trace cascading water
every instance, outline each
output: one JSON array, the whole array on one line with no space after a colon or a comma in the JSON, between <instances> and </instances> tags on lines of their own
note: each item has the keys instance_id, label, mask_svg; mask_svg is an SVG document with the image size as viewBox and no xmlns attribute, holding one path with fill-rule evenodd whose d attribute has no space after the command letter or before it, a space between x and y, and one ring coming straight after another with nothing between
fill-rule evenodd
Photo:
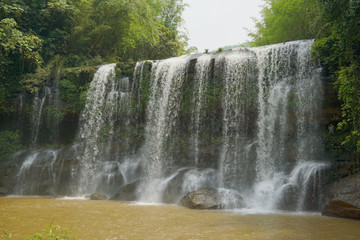
<instances>
[{"instance_id":1,"label":"cascading water","mask_svg":"<svg viewBox=\"0 0 360 240\"><path fill-rule=\"evenodd\" d=\"M184 80L187 58L185 57L180 57L160 61L153 64L151 79L151 94L147 109L147 118L145 143L142 152L143 157L145 160L146 175L147 179L145 183L143 193L141 197L141 201L159 202L161 199L158 188L159 182L164 176L165 172L167 166L171 165L171 159L166 151L166 145L169 140L172 129L176 123L180 105L178 100L180 95L182 83Z\"/></svg>"},{"instance_id":2,"label":"cascading water","mask_svg":"<svg viewBox=\"0 0 360 240\"><path fill-rule=\"evenodd\" d=\"M57 185L57 176L54 168L54 164L59 154L59 150L54 150L48 149L44 151L39 150L31 153L32 154L27 155L19 171L17 178L18 178L16 187L15 188L15 193L21 195L32 194L42 192L48 195L56 194L56 189L53 188Z\"/></svg>"},{"instance_id":3,"label":"cascading water","mask_svg":"<svg viewBox=\"0 0 360 240\"><path fill-rule=\"evenodd\" d=\"M124 77L119 79L115 79L115 70L116 64L102 65L96 73L88 91L86 105L80 117L80 127L78 135L83 142L83 152L78 158L79 163L78 170L78 185L77 194L82 195L96 190L101 185L103 185L102 180L109 185L116 185L112 188L116 189L119 179L123 180L124 176L121 172L121 167L117 161L119 157L117 155L113 143L116 137L116 124L128 126L129 115L127 115L130 102L130 87L129 79Z\"/></svg>"},{"instance_id":4,"label":"cascading water","mask_svg":"<svg viewBox=\"0 0 360 240\"><path fill-rule=\"evenodd\" d=\"M322 92L321 71L318 65L309 59L313 40L292 42L257 48L243 48L212 54L185 56L158 61L136 63L133 78L115 78L115 64L101 66L93 78L79 122L78 143L66 148L54 151L46 164L41 162L47 150L39 150L28 154L18 174L17 194L37 194L35 188L25 184L29 179L34 182L41 180L28 177L35 164L40 164L53 176L45 192L64 193L72 195L90 194L97 191L110 196L133 190L132 201L177 203L186 193L202 188L217 188L223 206L233 208L237 206L241 195L242 205L250 208L304 210L315 209L318 203L321 174L327 164L320 162L323 158L320 121L321 117ZM65 186L72 185L70 192Z\"/></svg>"},{"instance_id":5,"label":"cascading water","mask_svg":"<svg viewBox=\"0 0 360 240\"><path fill-rule=\"evenodd\" d=\"M39 97L39 92L36 93L34 100L32 105L33 107L31 115L32 128L31 137L31 145L35 147L38 141L39 129L41 122L41 118L45 101L47 97L47 96L51 94L50 88L46 87L44 89L44 93L43 97Z\"/></svg>"},{"instance_id":6,"label":"cascading water","mask_svg":"<svg viewBox=\"0 0 360 240\"><path fill-rule=\"evenodd\" d=\"M223 87L221 91L222 115L222 146L218 155L218 171L217 186L232 189L251 197L248 202L249 206L255 207L251 202L264 209L272 209L277 207L279 201L278 196L283 193L276 190L289 183L289 178L292 179L291 171L299 166L312 166L307 169L314 174L323 168L324 164L314 165L310 162L321 158L321 143L319 128L319 123L322 99L320 68L310 61L309 54L313 41L299 41L295 42L252 49L240 49L213 55L205 55L198 57L195 66L195 72L193 96L193 110L191 116L190 136L188 140L183 140L190 142L188 150L193 152L195 167L199 160L199 142L202 137L202 130L200 126L200 113L207 101L203 93L208 84L211 73L210 64L213 58L215 62L215 71L222 72L221 78L216 81L222 81ZM172 166L171 157L164 154L164 136L171 136L171 129L182 127L175 121L173 113L165 112L169 107L175 111L175 116L179 106L172 103L168 104L167 99L161 99L161 102L151 102L159 107L148 107L148 122L153 126L159 123L158 128L151 132L151 136L162 136L161 140L152 138L146 139L145 144L160 144L153 148L145 148L144 152L153 157L147 159L149 164L156 167L149 170L149 174L155 174L155 179L166 179L166 173L163 166ZM152 92L153 96L163 91L167 93L170 84L180 84L177 73L170 76L171 72L160 70L163 76L153 79ZM180 103L182 98L176 92L172 97L173 102ZM162 76L155 65L152 71L158 76ZM152 199L147 195L144 199L158 202L160 198ZM174 119L167 124L163 119L167 117ZM151 193L156 194L157 189L151 188ZM185 59L178 57L177 62ZM167 80L159 83L159 79ZM153 153L156 148L157 154Z\"/></svg>"},{"instance_id":7,"label":"cascading water","mask_svg":"<svg viewBox=\"0 0 360 240\"><path fill-rule=\"evenodd\" d=\"M224 63L224 88L222 101L223 111L223 142L219 164L220 186L235 189L240 185L248 184L252 166L251 160L252 156L251 151L254 144L253 131L254 113L257 109L256 102L257 91L256 84L255 66L256 61L255 56L249 51L235 51L229 54L220 55L217 60Z\"/></svg>"},{"instance_id":8,"label":"cascading water","mask_svg":"<svg viewBox=\"0 0 360 240\"><path fill-rule=\"evenodd\" d=\"M80 194L85 194L93 183L94 178L95 176L96 166L102 153L101 145L102 143L98 141L101 136L102 131L106 129L106 133L112 134L114 121L113 117L115 112L114 106L116 102L112 102L107 106L107 93L111 93L108 96L112 100L117 97L115 93L112 92L115 87L111 80L115 77L115 64L107 65L101 66L95 75L91 83L89 91L87 95L86 104L84 109L80 117L80 121L79 138L84 141L84 147L83 154L79 158L79 166L80 170L78 188Z\"/></svg>"},{"instance_id":9,"label":"cascading water","mask_svg":"<svg viewBox=\"0 0 360 240\"><path fill-rule=\"evenodd\" d=\"M197 59L195 68L196 70L196 75L194 80L193 103L194 106L193 109L191 122L192 140L194 147L194 163L196 167L199 163L199 159L200 145L199 138L201 123L201 114L203 110L204 100L204 95L209 78L210 69L211 63L211 59L212 59L211 55L203 55Z\"/></svg>"},{"instance_id":10,"label":"cascading water","mask_svg":"<svg viewBox=\"0 0 360 240\"><path fill-rule=\"evenodd\" d=\"M40 91L36 92L33 100L31 105L30 122L31 141L30 145L35 148L39 144L39 140L40 132L41 128L45 128L49 130L47 133L49 142L46 143L54 143L57 141L59 133L58 134L59 126L59 114L61 106L60 91L60 78L61 76L60 71L57 71L54 76ZM24 108L23 103L23 95L22 95L20 106L21 112ZM41 141L44 142L44 140Z\"/></svg>"}]
</instances>

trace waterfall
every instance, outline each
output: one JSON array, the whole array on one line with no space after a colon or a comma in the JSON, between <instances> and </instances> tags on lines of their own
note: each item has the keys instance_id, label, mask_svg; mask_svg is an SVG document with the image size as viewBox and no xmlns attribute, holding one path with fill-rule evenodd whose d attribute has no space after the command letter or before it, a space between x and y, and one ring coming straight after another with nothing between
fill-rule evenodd
<instances>
[{"instance_id":1,"label":"waterfall","mask_svg":"<svg viewBox=\"0 0 360 240\"><path fill-rule=\"evenodd\" d=\"M199 139L201 124L201 114L203 111L203 107L205 98L204 94L205 94L206 87L210 76L210 69L212 56L208 54L199 57L196 62L196 67L195 65L196 73L194 83L193 97L192 102L193 100L193 106L191 122L192 141L194 148L194 163L196 167L199 163L199 159L200 145Z\"/></svg>"},{"instance_id":2,"label":"waterfall","mask_svg":"<svg viewBox=\"0 0 360 240\"><path fill-rule=\"evenodd\" d=\"M254 112L257 108L255 100L257 93L257 89L255 83L255 56L249 51L235 51L228 54L220 55L217 60L224 63L224 86L222 102L223 110L223 144L220 158L219 167L220 175L219 179L221 187L227 187L235 189L239 185L244 185L251 172L251 152L254 141L252 127Z\"/></svg>"},{"instance_id":3,"label":"waterfall","mask_svg":"<svg viewBox=\"0 0 360 240\"><path fill-rule=\"evenodd\" d=\"M322 172L327 166L322 149L324 149L321 135L323 130L320 125L323 96L320 66L309 58L313 40L304 40L256 48L240 48L213 54L199 54L154 61L139 62L135 66L132 77L115 77L116 64L100 66L91 83L84 108L81 113L76 143L65 148L37 150L25 154L17 176L17 194L62 193L76 196L90 194L97 191L105 194L109 197L133 189L132 200L155 203L176 203L187 193L205 187L218 189L224 206L235 208L241 194L245 206L249 208L302 210L316 209L320 198L319 187L322 180ZM51 178L46 185L38 185L44 179L29 177L40 171L50 173L41 176ZM46 95L42 99L39 95L35 100L38 108L36 115L42 111Z\"/></svg>"},{"instance_id":4,"label":"waterfall","mask_svg":"<svg viewBox=\"0 0 360 240\"><path fill-rule=\"evenodd\" d=\"M163 177L166 170L166 167L171 165L171 158L167 154L166 149L172 129L176 123L179 112L180 105L179 102L180 92L185 73L185 69L187 61L187 57L180 57L154 62L151 77L151 94L147 109L147 116L145 144L142 150L143 159L145 159L147 179L141 199L145 201L160 201L160 197L157 189L159 180Z\"/></svg>"},{"instance_id":5,"label":"waterfall","mask_svg":"<svg viewBox=\"0 0 360 240\"><path fill-rule=\"evenodd\" d=\"M257 140L258 139L256 172L258 180L262 180L271 177L269 174L285 170L287 164L294 162L314 160L313 157L319 157L320 152L316 152L321 146L320 136L317 122L319 121L320 117L322 99L321 84L321 77L319 68L311 62L309 54L312 44L304 41L259 48L255 50L258 61L259 113L257 124L258 128ZM292 151L292 147L296 147L297 151ZM296 118L296 122L291 120Z\"/></svg>"},{"instance_id":6,"label":"waterfall","mask_svg":"<svg viewBox=\"0 0 360 240\"><path fill-rule=\"evenodd\" d=\"M115 77L115 70L116 64L102 65L95 74L87 94L86 104L80 116L80 126L78 136L84 145L82 154L78 156L79 164L78 189L78 194L82 195L86 193L92 188L94 192L94 181L99 170L102 171L100 165L105 164L104 168L106 172L108 162L114 160L111 154L115 128L115 122L117 121L118 111L125 112L120 109L126 109L128 104L129 94L129 78L121 78L118 82Z\"/></svg>"},{"instance_id":7,"label":"waterfall","mask_svg":"<svg viewBox=\"0 0 360 240\"><path fill-rule=\"evenodd\" d=\"M315 166L310 163L322 158L319 121L322 101L321 70L318 65L310 60L311 41L299 41L251 49L239 49L214 55L207 54L197 57L194 69L195 75L192 79L193 83L191 113L188 139L183 139L184 143L189 142L188 151L194 153L187 155L193 157L193 167L197 166L201 158L199 154L201 147L199 143L203 140L202 111L206 111L207 97L204 93L211 81L222 81L222 87L220 97L222 111L221 132L221 147L217 155L218 167L217 186L231 189L248 194L257 205L268 209L275 208L279 199L277 189L289 183L292 171L300 165L308 166L302 174L306 175L309 171L313 174L326 165ZM156 187L160 185L161 179L166 179L168 169L178 164L170 153L166 152L168 146L174 131L187 131L177 120L180 99L178 90L188 77L184 72L186 61L191 65L191 60L183 57L163 61L153 64L152 75L152 95L147 112L147 135L144 151L148 156L144 158L148 168L149 183L147 187L148 193L142 196L142 200L153 201L161 201ZM215 61L215 74L211 72L211 61ZM152 199L151 194L158 196Z\"/></svg>"},{"instance_id":8,"label":"waterfall","mask_svg":"<svg viewBox=\"0 0 360 240\"><path fill-rule=\"evenodd\" d=\"M30 144L31 147L35 147L39 144L53 144L57 141L59 133L59 124L61 116L59 116L60 110L62 103L60 97L60 82L61 74L59 69L55 74L40 90L36 92L31 105L30 120L30 131L31 135ZM23 100L24 96L22 94L21 97L20 108L22 112L24 108ZM44 129L48 130L44 135ZM39 139L39 137L43 138L45 139Z\"/></svg>"},{"instance_id":9,"label":"waterfall","mask_svg":"<svg viewBox=\"0 0 360 240\"><path fill-rule=\"evenodd\" d=\"M39 132L41 121L42 114L45 102L47 96L51 94L50 88L45 86L44 91L44 92L42 97L39 96L39 92L36 92L36 94L34 98L32 106L31 119L32 126L31 131L31 145L35 147L38 142Z\"/></svg>"},{"instance_id":10,"label":"waterfall","mask_svg":"<svg viewBox=\"0 0 360 240\"><path fill-rule=\"evenodd\" d=\"M35 194L41 192L47 195L51 195L56 194L55 186L58 184L57 180L56 170L54 164L59 154L59 150L48 149L44 151L38 150L26 155L25 160L22 165L17 176L17 183L15 189L15 193L20 195Z\"/></svg>"}]
</instances>

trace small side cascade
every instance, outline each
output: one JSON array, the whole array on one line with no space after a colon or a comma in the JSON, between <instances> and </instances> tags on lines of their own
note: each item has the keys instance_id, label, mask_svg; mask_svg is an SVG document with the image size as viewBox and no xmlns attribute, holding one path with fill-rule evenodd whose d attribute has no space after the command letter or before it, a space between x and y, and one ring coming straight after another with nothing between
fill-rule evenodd
<instances>
[{"instance_id":1,"label":"small side cascade","mask_svg":"<svg viewBox=\"0 0 360 240\"><path fill-rule=\"evenodd\" d=\"M61 72L59 69L55 74L54 78L51 82L50 89L52 93L49 96L47 109L44 110L47 111L45 121L47 125L47 128L50 129L51 134L50 139L49 139L51 143L55 144L58 142L59 138L59 129L60 121L61 117L59 116L61 112L62 104L63 104L61 99L60 92L60 86Z\"/></svg>"},{"instance_id":2,"label":"small side cascade","mask_svg":"<svg viewBox=\"0 0 360 240\"><path fill-rule=\"evenodd\" d=\"M31 152L27 154L25 160L22 165L17 176L17 184L15 188L15 193L21 195L52 195L56 194L56 187L58 182L55 163L59 154L59 150L44 149L46 150L38 150Z\"/></svg>"},{"instance_id":3,"label":"small side cascade","mask_svg":"<svg viewBox=\"0 0 360 240\"><path fill-rule=\"evenodd\" d=\"M59 129L60 117L59 115L62 103L60 95L60 83L61 73L59 69L52 78L47 82L43 88L36 92L31 105L30 122L31 126L30 130L31 134L30 145L32 147L36 147L40 144L49 143L53 144L57 143L59 135ZM23 109L23 102L21 101L20 109ZM22 93L21 100L25 97ZM46 128L46 137L44 133L45 130ZM45 137L45 139L38 139L41 138Z\"/></svg>"},{"instance_id":4,"label":"small side cascade","mask_svg":"<svg viewBox=\"0 0 360 240\"><path fill-rule=\"evenodd\" d=\"M322 183L322 179L321 174L329 165L323 162L300 162L293 170L290 174L280 173L274 174L271 178L265 179L255 184L251 191L242 192L242 195L245 196L246 207L269 211L276 209L294 210L301 211L318 209L321 197L320 195Z\"/></svg>"},{"instance_id":5,"label":"small side cascade","mask_svg":"<svg viewBox=\"0 0 360 240\"><path fill-rule=\"evenodd\" d=\"M289 182L292 186L296 186L299 190L299 194L296 209L297 211L306 210L308 205L316 205L312 208L317 208L320 204L320 198L321 200L320 192L320 188L322 184L322 174L323 170L327 168L329 164L318 162L302 162L296 166L290 175Z\"/></svg>"},{"instance_id":6,"label":"small side cascade","mask_svg":"<svg viewBox=\"0 0 360 240\"><path fill-rule=\"evenodd\" d=\"M38 142L39 132L41 121L44 106L46 99L50 94L51 96L51 91L49 87L45 87L44 90L43 96L39 96L39 92L36 92L36 94L33 101L31 115L31 122L32 126L31 131L31 146L36 146Z\"/></svg>"}]
</instances>

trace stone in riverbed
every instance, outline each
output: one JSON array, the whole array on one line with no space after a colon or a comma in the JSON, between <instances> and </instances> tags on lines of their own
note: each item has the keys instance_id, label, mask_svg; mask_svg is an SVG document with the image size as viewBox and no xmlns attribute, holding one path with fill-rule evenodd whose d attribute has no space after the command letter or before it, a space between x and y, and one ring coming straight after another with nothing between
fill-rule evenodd
<instances>
[{"instance_id":1,"label":"stone in riverbed","mask_svg":"<svg viewBox=\"0 0 360 240\"><path fill-rule=\"evenodd\" d=\"M180 201L180 205L193 209L226 209L239 208L244 207L242 198L239 193L233 190L224 189L206 188L201 188L196 191L190 192L183 197Z\"/></svg>"},{"instance_id":2,"label":"stone in riverbed","mask_svg":"<svg viewBox=\"0 0 360 240\"><path fill-rule=\"evenodd\" d=\"M322 215L334 217L340 217L349 218L360 219L360 208L358 208L355 206L348 203L346 203L342 201L331 201L325 206L322 212Z\"/></svg>"},{"instance_id":3,"label":"stone in riverbed","mask_svg":"<svg viewBox=\"0 0 360 240\"><path fill-rule=\"evenodd\" d=\"M6 196L8 194L8 190L4 187L0 187L0 196Z\"/></svg>"},{"instance_id":4,"label":"stone in riverbed","mask_svg":"<svg viewBox=\"0 0 360 240\"><path fill-rule=\"evenodd\" d=\"M137 190L138 186L140 183L140 181L136 181L136 182L131 183L124 186L120 189L120 191L110 198L110 200L125 201L135 201L137 196Z\"/></svg>"},{"instance_id":5,"label":"stone in riverbed","mask_svg":"<svg viewBox=\"0 0 360 240\"><path fill-rule=\"evenodd\" d=\"M94 193L90 195L90 200L107 200L107 198L103 195L99 193Z\"/></svg>"},{"instance_id":6,"label":"stone in riverbed","mask_svg":"<svg viewBox=\"0 0 360 240\"><path fill-rule=\"evenodd\" d=\"M346 177L339 180L325 187L324 195L326 196L326 203L323 209L322 214L327 216L338 217L353 218L360 219L360 172Z\"/></svg>"}]
</instances>

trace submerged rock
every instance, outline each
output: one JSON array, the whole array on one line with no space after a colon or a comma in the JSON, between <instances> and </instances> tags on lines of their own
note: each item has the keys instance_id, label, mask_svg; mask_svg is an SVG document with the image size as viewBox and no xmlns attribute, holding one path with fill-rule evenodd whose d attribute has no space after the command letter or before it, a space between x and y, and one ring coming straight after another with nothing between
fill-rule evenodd
<instances>
[{"instance_id":1,"label":"submerged rock","mask_svg":"<svg viewBox=\"0 0 360 240\"><path fill-rule=\"evenodd\" d=\"M102 194L98 193L94 193L90 195L90 200L107 200L107 198Z\"/></svg>"},{"instance_id":2,"label":"submerged rock","mask_svg":"<svg viewBox=\"0 0 360 240\"><path fill-rule=\"evenodd\" d=\"M239 208L243 207L243 202L242 198L239 193L233 190L222 189L208 188L201 188L196 191L190 192L183 197L180 201L180 205L193 209L224 209Z\"/></svg>"}]
</instances>

